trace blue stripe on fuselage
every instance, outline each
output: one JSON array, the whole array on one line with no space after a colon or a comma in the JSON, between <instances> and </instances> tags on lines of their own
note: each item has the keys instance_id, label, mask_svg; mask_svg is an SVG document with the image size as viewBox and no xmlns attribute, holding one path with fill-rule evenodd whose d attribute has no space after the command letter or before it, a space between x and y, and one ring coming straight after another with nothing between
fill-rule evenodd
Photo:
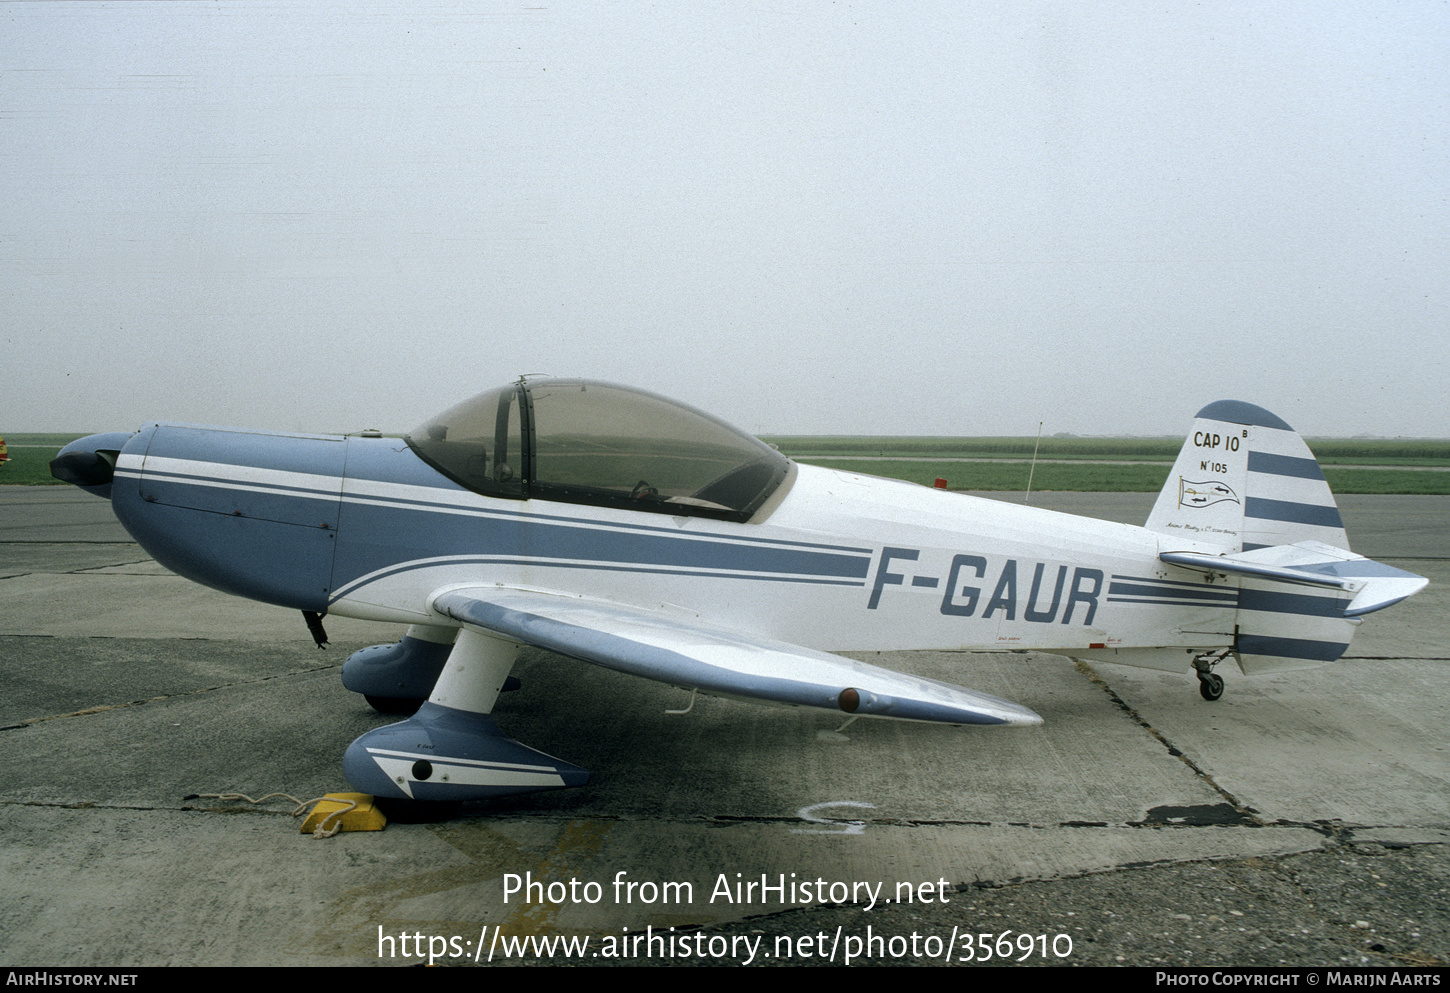
<instances>
[{"instance_id":1,"label":"blue stripe on fuselage","mask_svg":"<svg viewBox=\"0 0 1450 993\"><path fill-rule=\"evenodd\" d=\"M366 504L345 498L334 575L334 589L340 591L360 578L392 567L422 567L433 563L421 561L456 556L477 556L560 567L605 565L627 570L653 571L660 568L754 573L754 578L814 577L819 579L865 581L871 560L868 555L696 536L688 536L566 523L538 514L464 515L429 508Z\"/></svg>"},{"instance_id":2,"label":"blue stripe on fuselage","mask_svg":"<svg viewBox=\"0 0 1450 993\"><path fill-rule=\"evenodd\" d=\"M455 485L422 462L400 440L376 439L303 438L161 425L146 457L176 459L141 472L145 500L224 515L301 524L337 532L336 553L332 574L334 597L359 580L450 561L663 572L800 582L864 585L871 561L871 549L732 534L691 533L665 526L538 513L539 503L482 498ZM314 475L318 489L311 490L281 472ZM662 515L642 513L618 515L658 521ZM229 478L226 466L237 466L237 477Z\"/></svg>"},{"instance_id":3,"label":"blue stripe on fuselage","mask_svg":"<svg viewBox=\"0 0 1450 993\"><path fill-rule=\"evenodd\" d=\"M1143 604L1165 606L1210 607L1234 608L1237 604L1238 592L1237 588L1220 586L1212 587L1202 582L1189 582L1114 574L1109 585L1107 599L1111 603Z\"/></svg>"},{"instance_id":4,"label":"blue stripe on fuselage","mask_svg":"<svg viewBox=\"0 0 1450 993\"><path fill-rule=\"evenodd\" d=\"M343 588L335 599L344 598L359 588L395 575L442 565L452 566L467 565L489 566L493 565L547 567L622 572L638 575L663 575L740 580L865 587L865 581L857 579L834 579L776 574L747 574L735 572L718 572L696 569L643 567L633 563L609 564L576 562L553 562L534 559L512 559L504 557L472 556L465 555L416 560L402 563L393 568L385 568L365 577L365 581Z\"/></svg>"},{"instance_id":5,"label":"blue stripe on fuselage","mask_svg":"<svg viewBox=\"0 0 1450 993\"><path fill-rule=\"evenodd\" d=\"M345 489L345 499L412 509L447 511L519 520L527 522L564 523L592 526L604 525L612 529L676 537L681 533L679 528L614 520L605 522L585 517L537 513L527 501L489 498L481 505L479 497L440 474L414 455L403 441L349 438L346 472L349 481L382 483L424 487L431 491L426 497L358 494L355 487ZM745 542L754 545L771 545L872 556L875 550L870 547L764 538L753 536L717 535L720 540ZM644 512L634 516L647 520L666 516L653 512Z\"/></svg>"},{"instance_id":6,"label":"blue stripe on fuselage","mask_svg":"<svg viewBox=\"0 0 1450 993\"><path fill-rule=\"evenodd\" d=\"M793 582L811 581L862 586L870 566L873 549L727 534L706 535L639 521L660 520L660 514L619 514L636 518L636 522L540 514L533 502L480 498L437 473L397 439L348 439L347 471L333 589L344 596L358 581L448 562L615 570L648 573L667 572ZM421 491L365 492L368 482L426 488Z\"/></svg>"},{"instance_id":7,"label":"blue stripe on fuselage","mask_svg":"<svg viewBox=\"0 0 1450 993\"><path fill-rule=\"evenodd\" d=\"M1239 592L1233 588L1205 588L1205 584L1172 583L1114 575L1108 591L1109 596L1148 596L1172 599L1235 602Z\"/></svg>"},{"instance_id":8,"label":"blue stripe on fuselage","mask_svg":"<svg viewBox=\"0 0 1450 993\"><path fill-rule=\"evenodd\" d=\"M167 424L156 424L148 440L138 479L142 497L149 502L214 513L329 529L337 527L345 448L342 437L274 434ZM235 476L226 468L235 466Z\"/></svg>"}]
</instances>

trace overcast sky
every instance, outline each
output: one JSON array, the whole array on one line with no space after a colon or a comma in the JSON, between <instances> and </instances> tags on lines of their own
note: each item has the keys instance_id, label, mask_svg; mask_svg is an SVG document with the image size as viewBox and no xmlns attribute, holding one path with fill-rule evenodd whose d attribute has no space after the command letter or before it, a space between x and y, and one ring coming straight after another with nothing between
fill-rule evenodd
<instances>
[{"instance_id":1,"label":"overcast sky","mask_svg":"<svg viewBox=\"0 0 1450 993\"><path fill-rule=\"evenodd\" d=\"M332 4L0 2L0 432L123 430L157 419L307 431L406 430L460 399L531 372L612 380L675 396L757 433L1026 434L1181 434L1200 405L1226 397L1265 405L1307 435L1450 436L1450 6L1445 3L857 2Z\"/></svg>"}]
</instances>

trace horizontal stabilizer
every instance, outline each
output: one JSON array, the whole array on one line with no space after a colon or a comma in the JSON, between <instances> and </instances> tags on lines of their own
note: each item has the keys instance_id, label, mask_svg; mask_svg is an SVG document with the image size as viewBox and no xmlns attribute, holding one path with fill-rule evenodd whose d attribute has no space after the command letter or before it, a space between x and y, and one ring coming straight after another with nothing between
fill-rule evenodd
<instances>
[{"instance_id":1,"label":"horizontal stabilizer","mask_svg":"<svg viewBox=\"0 0 1450 993\"><path fill-rule=\"evenodd\" d=\"M719 696L812 707L858 715L961 724L1037 725L1042 719L1033 711L1008 701L943 682L900 673L841 656L691 622L683 618L602 601L501 587L447 589L433 597L432 609L464 624L612 669Z\"/></svg>"},{"instance_id":2,"label":"horizontal stabilizer","mask_svg":"<svg viewBox=\"0 0 1450 993\"><path fill-rule=\"evenodd\" d=\"M1425 578L1320 542L1307 541L1301 543L1260 548L1247 552L1221 555L1168 551L1160 553L1159 558L1167 563L1214 572L1340 589L1355 595L1344 611L1344 617L1356 617L1388 607L1418 592L1429 583Z\"/></svg>"}]
</instances>

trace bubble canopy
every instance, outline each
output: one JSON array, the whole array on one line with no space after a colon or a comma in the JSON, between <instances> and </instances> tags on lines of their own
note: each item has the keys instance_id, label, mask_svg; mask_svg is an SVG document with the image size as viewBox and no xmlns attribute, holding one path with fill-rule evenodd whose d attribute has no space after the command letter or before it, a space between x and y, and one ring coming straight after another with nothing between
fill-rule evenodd
<instances>
[{"instance_id":1,"label":"bubble canopy","mask_svg":"<svg viewBox=\"0 0 1450 993\"><path fill-rule=\"evenodd\" d=\"M595 381L550 379L519 382L475 396L442 412L406 436L407 443L420 458L461 485L486 496L579 503L666 514L700 516L744 522L761 506L786 476L790 461L769 446L706 413L649 392Z\"/></svg>"}]
</instances>

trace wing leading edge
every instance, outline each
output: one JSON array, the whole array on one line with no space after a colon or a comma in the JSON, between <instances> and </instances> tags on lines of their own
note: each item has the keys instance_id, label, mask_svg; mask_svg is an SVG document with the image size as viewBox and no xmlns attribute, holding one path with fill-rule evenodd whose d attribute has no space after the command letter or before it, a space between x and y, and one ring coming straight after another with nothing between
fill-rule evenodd
<instances>
[{"instance_id":1,"label":"wing leading edge","mask_svg":"<svg viewBox=\"0 0 1450 993\"><path fill-rule=\"evenodd\" d=\"M1015 703L947 683L892 671L840 656L777 641L697 624L666 615L606 602L503 587L474 587L441 591L432 600L433 609L463 624L616 670L713 695L840 711L857 715L955 724L1032 725L1043 723L1040 715Z\"/></svg>"}]
</instances>

